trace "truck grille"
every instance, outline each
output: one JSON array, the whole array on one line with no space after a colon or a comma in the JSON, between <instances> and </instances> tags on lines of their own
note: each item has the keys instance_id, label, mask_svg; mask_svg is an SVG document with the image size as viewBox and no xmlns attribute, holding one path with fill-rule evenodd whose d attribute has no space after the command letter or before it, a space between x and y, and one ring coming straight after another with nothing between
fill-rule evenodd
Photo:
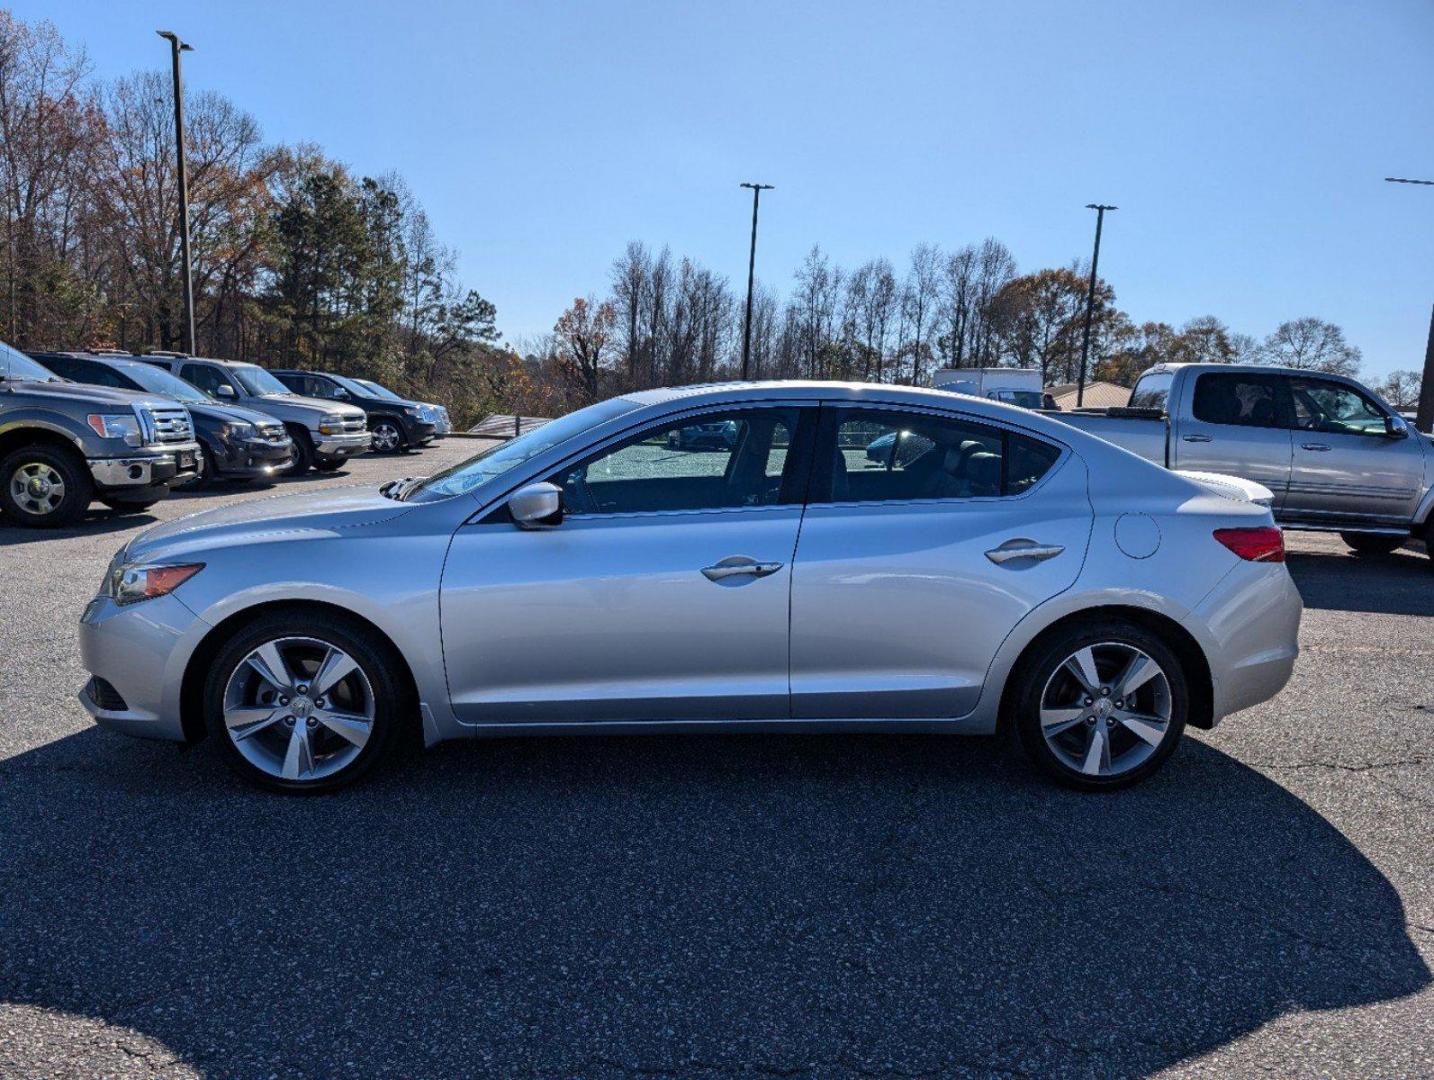
<instances>
[{"instance_id":1,"label":"truck grille","mask_svg":"<svg viewBox=\"0 0 1434 1080\"><path fill-rule=\"evenodd\" d=\"M367 428L367 417L363 413L357 416L344 415L342 427L345 434L356 433L363 433Z\"/></svg>"},{"instance_id":2,"label":"truck grille","mask_svg":"<svg viewBox=\"0 0 1434 1080\"><path fill-rule=\"evenodd\" d=\"M193 430L189 414L185 408L179 405L169 406L151 404L142 406L142 416L146 429L146 441L151 444L161 444L186 443L193 441Z\"/></svg>"}]
</instances>

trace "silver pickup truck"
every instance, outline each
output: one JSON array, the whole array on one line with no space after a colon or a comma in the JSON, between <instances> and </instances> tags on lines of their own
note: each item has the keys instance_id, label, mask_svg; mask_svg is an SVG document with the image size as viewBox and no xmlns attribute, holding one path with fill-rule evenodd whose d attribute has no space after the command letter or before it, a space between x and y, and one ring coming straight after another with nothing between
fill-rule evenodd
<instances>
[{"instance_id":1,"label":"silver pickup truck","mask_svg":"<svg viewBox=\"0 0 1434 1080\"><path fill-rule=\"evenodd\" d=\"M1168 468L1229 474L1262 484L1274 493L1274 517L1285 528L1337 531L1351 548L1362 553L1389 553L1412 535L1428 540L1434 496L1434 439L1411 429L1395 410L1354 379L1297 370L1247 365L1163 364L1141 373L1126 408L1049 414Z\"/></svg>"}]
</instances>

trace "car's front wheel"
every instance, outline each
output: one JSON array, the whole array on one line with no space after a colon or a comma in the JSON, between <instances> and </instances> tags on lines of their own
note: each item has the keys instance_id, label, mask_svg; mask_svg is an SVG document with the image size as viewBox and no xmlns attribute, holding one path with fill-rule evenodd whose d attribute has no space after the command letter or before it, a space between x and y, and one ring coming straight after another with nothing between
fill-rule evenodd
<instances>
[{"instance_id":1,"label":"car's front wheel","mask_svg":"<svg viewBox=\"0 0 1434 1080\"><path fill-rule=\"evenodd\" d=\"M1027 755L1044 771L1067 785L1088 790L1113 789L1136 783L1156 771L1173 752L1183 732L1189 712L1189 686L1180 660L1161 638L1143 626L1121 619L1066 626L1040 643L1012 674L1018 688L1011 718Z\"/></svg>"},{"instance_id":2,"label":"car's front wheel","mask_svg":"<svg viewBox=\"0 0 1434 1080\"><path fill-rule=\"evenodd\" d=\"M0 461L0 516L9 517L14 524L31 527L60 527L74 524L82 518L93 496L93 485L83 460L70 452L49 445L18 449Z\"/></svg>"},{"instance_id":3,"label":"car's front wheel","mask_svg":"<svg viewBox=\"0 0 1434 1080\"><path fill-rule=\"evenodd\" d=\"M219 741L229 763L242 778L266 788L293 793L332 791L359 779L384 756L402 717L406 699L393 651L363 627L324 612L309 614L287 611L260 617L236 633L223 645L211 666L204 688L204 711L209 733Z\"/></svg>"},{"instance_id":4,"label":"car's front wheel","mask_svg":"<svg viewBox=\"0 0 1434 1080\"><path fill-rule=\"evenodd\" d=\"M395 453L402 449L404 442L403 435L397 424L390 420L381 420L374 423L371 429L371 449L376 453L384 454Z\"/></svg>"}]
</instances>

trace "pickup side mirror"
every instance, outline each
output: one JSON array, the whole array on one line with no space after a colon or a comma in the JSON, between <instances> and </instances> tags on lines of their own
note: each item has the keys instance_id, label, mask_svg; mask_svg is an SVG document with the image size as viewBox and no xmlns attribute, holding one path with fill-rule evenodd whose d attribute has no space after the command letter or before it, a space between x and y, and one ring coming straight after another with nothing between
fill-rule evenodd
<instances>
[{"instance_id":1,"label":"pickup side mirror","mask_svg":"<svg viewBox=\"0 0 1434 1080\"><path fill-rule=\"evenodd\" d=\"M521 488L510 497L506 504L514 522L519 528L532 530L556 527L563 522L562 489L553 483L537 482Z\"/></svg>"},{"instance_id":2,"label":"pickup side mirror","mask_svg":"<svg viewBox=\"0 0 1434 1080\"><path fill-rule=\"evenodd\" d=\"M1408 437L1409 433L1408 424L1401 416L1385 416L1385 436L1392 439L1403 439Z\"/></svg>"},{"instance_id":3,"label":"pickup side mirror","mask_svg":"<svg viewBox=\"0 0 1434 1080\"><path fill-rule=\"evenodd\" d=\"M220 384L215 387L215 395L222 398L234 399L237 395L233 387L227 384Z\"/></svg>"}]
</instances>

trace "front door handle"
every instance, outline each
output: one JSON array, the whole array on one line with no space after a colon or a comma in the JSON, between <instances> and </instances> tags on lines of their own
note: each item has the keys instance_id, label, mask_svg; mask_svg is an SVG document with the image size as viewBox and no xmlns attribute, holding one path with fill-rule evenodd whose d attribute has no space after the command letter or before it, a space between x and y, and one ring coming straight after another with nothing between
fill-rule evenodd
<instances>
[{"instance_id":1,"label":"front door handle","mask_svg":"<svg viewBox=\"0 0 1434 1080\"><path fill-rule=\"evenodd\" d=\"M1044 545L1025 538L1018 538L1006 542L997 548L985 552L988 559L999 566L1013 560L1026 559L1037 561L1043 561L1057 556L1064 551L1063 545Z\"/></svg>"},{"instance_id":2,"label":"front door handle","mask_svg":"<svg viewBox=\"0 0 1434 1080\"><path fill-rule=\"evenodd\" d=\"M1182 436L1183 441L1194 443L1208 443L1212 441L1212 436L1195 433Z\"/></svg>"},{"instance_id":3,"label":"front door handle","mask_svg":"<svg viewBox=\"0 0 1434 1080\"><path fill-rule=\"evenodd\" d=\"M1302 448L1309 451L1324 452L1331 450L1331 446L1327 444L1313 443L1303 443Z\"/></svg>"},{"instance_id":4,"label":"front door handle","mask_svg":"<svg viewBox=\"0 0 1434 1080\"><path fill-rule=\"evenodd\" d=\"M716 582L737 577L745 577L758 578L768 576L782 570L783 564L779 562L760 562L744 556L732 556L721 560L714 565L703 568L701 572L708 580Z\"/></svg>"}]
</instances>

